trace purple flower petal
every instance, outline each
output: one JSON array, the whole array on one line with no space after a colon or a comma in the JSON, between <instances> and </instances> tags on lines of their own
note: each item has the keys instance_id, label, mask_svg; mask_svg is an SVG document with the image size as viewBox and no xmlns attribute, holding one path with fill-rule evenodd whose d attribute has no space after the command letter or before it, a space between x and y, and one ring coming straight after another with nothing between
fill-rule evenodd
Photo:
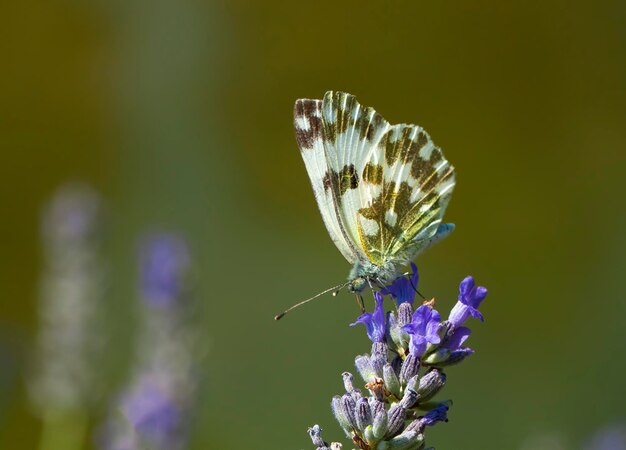
<instances>
[{"instance_id":1,"label":"purple flower petal","mask_svg":"<svg viewBox=\"0 0 626 450\"><path fill-rule=\"evenodd\" d=\"M455 329L453 333L446 341L443 347L447 348L452 351L460 349L462 345L469 337L471 333L470 329L466 327L460 327Z\"/></svg>"},{"instance_id":2,"label":"purple flower petal","mask_svg":"<svg viewBox=\"0 0 626 450\"><path fill-rule=\"evenodd\" d=\"M439 344L440 338L437 333L440 323L440 314L429 305L421 305L414 313L412 317L412 322L401 328L410 335L411 339L409 346L410 353L421 357L426 348L427 343Z\"/></svg>"},{"instance_id":3,"label":"purple flower petal","mask_svg":"<svg viewBox=\"0 0 626 450\"><path fill-rule=\"evenodd\" d=\"M482 321L484 321L483 315L477 310L480 304L487 295L487 289L481 286L475 286L474 278L468 275L461 283L459 287L459 292L458 301L452 309L448 319L456 328L465 322L469 316L480 319Z\"/></svg>"},{"instance_id":4,"label":"purple flower petal","mask_svg":"<svg viewBox=\"0 0 626 450\"><path fill-rule=\"evenodd\" d=\"M172 305L179 296L182 289L184 274L190 262L186 242L178 236L169 234L151 235L143 241L140 246L141 276L141 286L143 295L146 301L150 306L165 307Z\"/></svg>"},{"instance_id":5,"label":"purple flower petal","mask_svg":"<svg viewBox=\"0 0 626 450\"><path fill-rule=\"evenodd\" d=\"M412 273L410 277L403 276L398 278L390 285L380 290L385 295L391 295L396 301L397 305L406 302L410 303L412 305L414 301L419 278L416 264L411 262Z\"/></svg>"},{"instance_id":6,"label":"purple flower petal","mask_svg":"<svg viewBox=\"0 0 626 450\"><path fill-rule=\"evenodd\" d=\"M448 422L447 413L449 408L446 404L442 404L428 412L423 416L419 419L421 423L424 427L427 426L432 426L441 421Z\"/></svg>"},{"instance_id":7,"label":"purple flower petal","mask_svg":"<svg viewBox=\"0 0 626 450\"><path fill-rule=\"evenodd\" d=\"M122 401L124 414L136 430L145 437L153 441L163 442L174 437L180 425L181 416L177 406L168 393L151 380L143 379L133 392L128 393Z\"/></svg>"},{"instance_id":8,"label":"purple flower petal","mask_svg":"<svg viewBox=\"0 0 626 450\"><path fill-rule=\"evenodd\" d=\"M383 305L384 298L382 294L378 292L374 292L374 294L376 305L373 313L365 313L358 317L356 321L349 326L354 326L360 323L365 325L368 336L372 342L385 342L387 331L387 318L384 312Z\"/></svg>"}]
</instances>

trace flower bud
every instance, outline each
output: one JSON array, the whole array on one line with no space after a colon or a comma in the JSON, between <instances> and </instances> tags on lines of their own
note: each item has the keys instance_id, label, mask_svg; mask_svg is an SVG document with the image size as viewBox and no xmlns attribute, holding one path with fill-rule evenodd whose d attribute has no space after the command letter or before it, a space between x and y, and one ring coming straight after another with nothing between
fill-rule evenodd
<instances>
[{"instance_id":1,"label":"flower bud","mask_svg":"<svg viewBox=\"0 0 626 450\"><path fill-rule=\"evenodd\" d=\"M375 439L378 440L382 439L388 432L388 416L386 411L383 409L377 413L374 417L372 431L372 433Z\"/></svg>"},{"instance_id":2,"label":"flower bud","mask_svg":"<svg viewBox=\"0 0 626 450\"><path fill-rule=\"evenodd\" d=\"M429 354L425 359L424 357L424 363L427 365L438 365L446 360L450 357L451 353L450 349L440 347L433 352Z\"/></svg>"},{"instance_id":3,"label":"flower bud","mask_svg":"<svg viewBox=\"0 0 626 450\"><path fill-rule=\"evenodd\" d=\"M341 405L343 409L346 418L353 429L357 427L355 416L356 403L350 394L344 394L341 398Z\"/></svg>"},{"instance_id":4,"label":"flower bud","mask_svg":"<svg viewBox=\"0 0 626 450\"><path fill-rule=\"evenodd\" d=\"M397 376L391 364L386 364L383 368L383 378L385 383L385 387L397 398L400 398L401 392L401 386Z\"/></svg>"},{"instance_id":5,"label":"flower bud","mask_svg":"<svg viewBox=\"0 0 626 450\"><path fill-rule=\"evenodd\" d=\"M401 327L411 322L412 318L413 310L411 303L405 302L398 305L398 313L397 317L398 325Z\"/></svg>"},{"instance_id":6,"label":"flower bud","mask_svg":"<svg viewBox=\"0 0 626 450\"><path fill-rule=\"evenodd\" d=\"M342 398L339 396L334 396L331 403L331 408L334 416L340 426L349 437L352 430L352 426L349 420L346 416L342 404Z\"/></svg>"},{"instance_id":7,"label":"flower bud","mask_svg":"<svg viewBox=\"0 0 626 450\"><path fill-rule=\"evenodd\" d=\"M409 353L403 362L400 372L400 376L399 378L402 385L405 385L409 379L410 379L418 373L420 365L419 358L415 355Z\"/></svg>"},{"instance_id":8,"label":"flower bud","mask_svg":"<svg viewBox=\"0 0 626 450\"><path fill-rule=\"evenodd\" d=\"M399 305L397 313L393 315L393 321L390 325L390 329L389 333L392 341L397 346L401 353L408 348L410 337L407 332L402 329L403 326L411 322L413 310L409 302L404 302Z\"/></svg>"},{"instance_id":9,"label":"flower bud","mask_svg":"<svg viewBox=\"0 0 626 450\"><path fill-rule=\"evenodd\" d=\"M404 432L388 441L389 445L387 448L397 450L410 450L417 449L424 444L424 435L415 431L404 431Z\"/></svg>"},{"instance_id":10,"label":"flower bud","mask_svg":"<svg viewBox=\"0 0 626 450\"><path fill-rule=\"evenodd\" d=\"M363 432L367 427L367 426L372 424L372 416L370 407L367 399L362 398L356 403L355 414L357 428Z\"/></svg>"},{"instance_id":11,"label":"flower bud","mask_svg":"<svg viewBox=\"0 0 626 450\"><path fill-rule=\"evenodd\" d=\"M353 375L349 372L343 372L342 375L345 390L349 393L355 390L353 383Z\"/></svg>"},{"instance_id":12,"label":"flower bud","mask_svg":"<svg viewBox=\"0 0 626 450\"><path fill-rule=\"evenodd\" d=\"M443 361L436 364L437 367L441 367L448 366L460 363L465 359L473 354L475 352L469 348L462 348L454 351L448 356L448 358Z\"/></svg>"},{"instance_id":13,"label":"flower bud","mask_svg":"<svg viewBox=\"0 0 626 450\"><path fill-rule=\"evenodd\" d=\"M353 399L355 403L359 401L363 396L360 390L355 389L350 393L349 393Z\"/></svg>"},{"instance_id":14,"label":"flower bud","mask_svg":"<svg viewBox=\"0 0 626 450\"><path fill-rule=\"evenodd\" d=\"M437 369L433 369L427 373L420 379L419 384L417 391L420 401L426 401L428 400L438 393L445 384L446 378L445 374Z\"/></svg>"},{"instance_id":15,"label":"flower bud","mask_svg":"<svg viewBox=\"0 0 626 450\"><path fill-rule=\"evenodd\" d=\"M314 426L308 429L307 431L309 434L313 443L316 447L324 447L328 445L323 441L321 437L321 433L322 429L319 425L314 425Z\"/></svg>"},{"instance_id":16,"label":"flower bud","mask_svg":"<svg viewBox=\"0 0 626 450\"><path fill-rule=\"evenodd\" d=\"M416 402L418 398L418 396L417 392L411 389L407 389L404 391L404 395L400 403L403 408L408 409L412 407Z\"/></svg>"},{"instance_id":17,"label":"flower bud","mask_svg":"<svg viewBox=\"0 0 626 450\"><path fill-rule=\"evenodd\" d=\"M372 412L372 417L376 417L381 411L385 411L385 407L384 403L376 399L377 398L370 397L368 400L369 405Z\"/></svg>"},{"instance_id":18,"label":"flower bud","mask_svg":"<svg viewBox=\"0 0 626 450\"><path fill-rule=\"evenodd\" d=\"M383 378L383 368L387 361L386 357L379 353L376 353L371 356L370 360L371 362L372 368L378 378Z\"/></svg>"},{"instance_id":19,"label":"flower bud","mask_svg":"<svg viewBox=\"0 0 626 450\"><path fill-rule=\"evenodd\" d=\"M371 445L372 444L376 442L377 440L374 436L373 431L373 427L372 425L368 425L363 432L363 435L366 442Z\"/></svg>"},{"instance_id":20,"label":"flower bud","mask_svg":"<svg viewBox=\"0 0 626 450\"><path fill-rule=\"evenodd\" d=\"M404 392L412 390L413 391L417 391L418 387L419 376L415 375L407 382L405 387L404 388Z\"/></svg>"},{"instance_id":21,"label":"flower bud","mask_svg":"<svg viewBox=\"0 0 626 450\"><path fill-rule=\"evenodd\" d=\"M370 357L367 355L360 355L355 358L355 364L356 368L363 380L367 383L371 381L376 378L376 374L373 369Z\"/></svg>"},{"instance_id":22,"label":"flower bud","mask_svg":"<svg viewBox=\"0 0 626 450\"><path fill-rule=\"evenodd\" d=\"M400 403L396 403L389 409L388 416L388 425L387 436L392 436L401 429L404 422L406 413L404 409Z\"/></svg>"},{"instance_id":23,"label":"flower bud","mask_svg":"<svg viewBox=\"0 0 626 450\"><path fill-rule=\"evenodd\" d=\"M386 343L384 342L373 342L371 352L372 356L377 355L377 354L382 356L386 361L387 358L387 354L388 348Z\"/></svg>"}]
</instances>

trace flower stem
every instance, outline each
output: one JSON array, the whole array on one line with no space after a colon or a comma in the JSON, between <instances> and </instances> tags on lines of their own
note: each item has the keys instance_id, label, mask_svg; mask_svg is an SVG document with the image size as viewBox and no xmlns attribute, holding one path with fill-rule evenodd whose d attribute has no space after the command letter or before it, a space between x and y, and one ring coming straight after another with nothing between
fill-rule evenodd
<instances>
[{"instance_id":1,"label":"flower stem","mask_svg":"<svg viewBox=\"0 0 626 450\"><path fill-rule=\"evenodd\" d=\"M87 429L87 418L85 414L80 411L76 411L67 413L46 412L42 419L43 420L39 446L39 450L79 450L83 448Z\"/></svg>"}]
</instances>

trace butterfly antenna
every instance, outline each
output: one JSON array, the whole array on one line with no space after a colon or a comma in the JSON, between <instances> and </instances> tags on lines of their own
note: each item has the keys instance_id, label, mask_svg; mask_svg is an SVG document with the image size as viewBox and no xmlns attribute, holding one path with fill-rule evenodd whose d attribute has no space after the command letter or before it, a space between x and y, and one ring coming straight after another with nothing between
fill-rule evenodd
<instances>
[{"instance_id":1,"label":"butterfly antenna","mask_svg":"<svg viewBox=\"0 0 626 450\"><path fill-rule=\"evenodd\" d=\"M349 283L344 283L325 290L317 294L290 307L281 313L276 315L274 318L277 321L284 317L288 312L305 304L329 292L333 291L333 296L335 296L341 289L345 287Z\"/></svg>"},{"instance_id":2,"label":"butterfly antenna","mask_svg":"<svg viewBox=\"0 0 626 450\"><path fill-rule=\"evenodd\" d=\"M413 283L410 277L409 279L409 283L410 281L411 286L416 293L424 300L426 300L426 297L418 290L417 289Z\"/></svg>"}]
</instances>

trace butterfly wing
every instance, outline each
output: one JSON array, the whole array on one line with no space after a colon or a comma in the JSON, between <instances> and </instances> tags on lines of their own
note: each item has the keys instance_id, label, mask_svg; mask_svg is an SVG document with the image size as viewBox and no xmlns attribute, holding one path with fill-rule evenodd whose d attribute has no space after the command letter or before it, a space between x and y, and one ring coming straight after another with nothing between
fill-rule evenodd
<instances>
[{"instance_id":1,"label":"butterfly wing","mask_svg":"<svg viewBox=\"0 0 626 450\"><path fill-rule=\"evenodd\" d=\"M313 187L314 195L321 213L322 218L331 238L344 257L352 264L363 257L357 247L346 230L339 206L339 201L335 178L328 164L324 143L322 116L322 100L300 99L295 102L294 113L294 123L296 134L296 140L298 145Z\"/></svg>"},{"instance_id":2,"label":"butterfly wing","mask_svg":"<svg viewBox=\"0 0 626 450\"><path fill-rule=\"evenodd\" d=\"M377 150L380 155L380 169L375 169L382 172L382 181L379 195L370 203L359 210L360 216L379 225L376 234L369 234L364 227L361 234L365 242L377 260L385 261L391 258L412 259L429 241L436 234L451 196L455 181L454 169L444 157L440 149L435 146L427 133L420 126L402 124L392 126L377 143Z\"/></svg>"},{"instance_id":3,"label":"butterfly wing","mask_svg":"<svg viewBox=\"0 0 626 450\"><path fill-rule=\"evenodd\" d=\"M296 104L296 134L322 215L333 240L349 262L369 262L380 266L390 259L411 259L436 233L454 186L454 170L423 129L413 125L391 125L372 108L361 106L351 94L330 91L326 93L324 100L299 100Z\"/></svg>"},{"instance_id":4,"label":"butterfly wing","mask_svg":"<svg viewBox=\"0 0 626 450\"><path fill-rule=\"evenodd\" d=\"M381 173L375 173L370 169L378 164L381 156L376 144L389 128L389 123L372 108L362 107L352 95L341 92L331 92L325 94L322 110L323 141L332 186L336 194L340 220L350 241L359 249L360 261L376 261L371 251L371 247L363 238L365 232L375 236L379 230L378 225L362 216L359 211L364 207L371 205L380 193L381 187L377 179L381 177Z\"/></svg>"}]
</instances>

